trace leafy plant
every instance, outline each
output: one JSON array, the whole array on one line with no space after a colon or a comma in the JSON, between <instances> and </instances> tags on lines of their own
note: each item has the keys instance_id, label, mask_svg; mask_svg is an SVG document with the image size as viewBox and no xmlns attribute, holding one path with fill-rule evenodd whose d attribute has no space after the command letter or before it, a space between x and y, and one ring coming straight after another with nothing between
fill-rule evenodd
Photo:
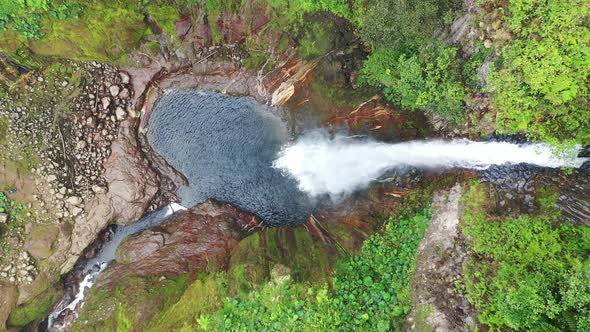
<instances>
[{"instance_id":1,"label":"leafy plant","mask_svg":"<svg viewBox=\"0 0 590 332\"><path fill-rule=\"evenodd\" d=\"M547 141L556 145L565 140L586 144L590 142L590 90L588 84L590 73L590 30L588 23L590 16L590 6L587 1L577 0L562 2L549 2L537 0L510 0L508 8L510 13L504 18L507 28L512 31L514 41L503 50L503 60L491 77L494 93L493 104L499 115L498 128L507 133L524 132L536 139Z\"/></svg>"},{"instance_id":2,"label":"leafy plant","mask_svg":"<svg viewBox=\"0 0 590 332\"><path fill-rule=\"evenodd\" d=\"M430 110L449 121L457 123L462 120L464 112L464 104L467 94L461 82L461 69L456 48L448 47L442 43L436 43L426 48L422 48L418 54L398 52L392 49L377 49L368 59L361 70L359 78L361 82L381 87L386 97L390 100L406 109L413 110L419 109Z\"/></svg>"},{"instance_id":3,"label":"leafy plant","mask_svg":"<svg viewBox=\"0 0 590 332\"><path fill-rule=\"evenodd\" d=\"M494 330L503 330L507 328L518 330L543 330L567 327L568 317L572 317L573 325L585 328L572 330L585 331L586 318L589 312L590 288L580 282L588 273L590 246L590 226L574 226L568 223L559 223L556 214L551 211L542 211L536 216L526 215L498 220L487 216L483 205L485 201L483 191L478 185L474 185L465 197L466 207L461 230L471 237L475 256L469 263L465 271L467 296L470 302L475 305L479 312L479 321L489 326Z\"/></svg>"}]
</instances>

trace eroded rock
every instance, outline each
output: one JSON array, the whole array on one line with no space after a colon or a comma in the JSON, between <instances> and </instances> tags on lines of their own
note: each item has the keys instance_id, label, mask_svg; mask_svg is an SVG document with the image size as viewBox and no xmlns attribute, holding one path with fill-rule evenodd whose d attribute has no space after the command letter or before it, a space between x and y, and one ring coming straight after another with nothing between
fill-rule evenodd
<instances>
[{"instance_id":1,"label":"eroded rock","mask_svg":"<svg viewBox=\"0 0 590 332\"><path fill-rule=\"evenodd\" d=\"M116 264L111 268L107 269L101 277L101 283L109 284L123 277L136 276L169 276L198 270L212 264L216 266L223 266L227 264L231 251L246 234L242 229L246 225L257 220L255 216L237 209L228 204L220 203L213 201L207 201L191 209L176 214L158 227L144 231L124 241L117 251Z\"/></svg>"}]
</instances>

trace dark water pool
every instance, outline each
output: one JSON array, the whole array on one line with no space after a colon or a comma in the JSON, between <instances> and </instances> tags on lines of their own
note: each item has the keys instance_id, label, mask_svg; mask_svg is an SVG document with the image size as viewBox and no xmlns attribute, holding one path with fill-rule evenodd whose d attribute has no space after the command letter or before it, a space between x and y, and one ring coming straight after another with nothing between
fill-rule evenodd
<instances>
[{"instance_id":1,"label":"dark water pool","mask_svg":"<svg viewBox=\"0 0 590 332\"><path fill-rule=\"evenodd\" d=\"M279 226L303 223L312 210L312 202L306 194L299 190L295 180L284 175L278 170L272 167L272 163L281 147L288 139L287 129L279 117L274 114L272 108L259 104L253 98L229 96L217 93L189 89L169 91L159 99L150 117L147 135L148 142L156 152L166 159L169 164L185 175L189 182L188 186L180 188L178 192L183 206L190 207L209 198L231 203L239 208L257 214L268 226Z\"/></svg>"}]
</instances>

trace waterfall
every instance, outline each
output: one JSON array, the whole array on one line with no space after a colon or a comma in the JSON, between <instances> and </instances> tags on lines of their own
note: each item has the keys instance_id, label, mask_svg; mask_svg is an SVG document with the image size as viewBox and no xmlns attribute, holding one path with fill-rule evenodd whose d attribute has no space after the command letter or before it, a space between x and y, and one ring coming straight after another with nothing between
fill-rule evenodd
<instances>
[{"instance_id":1,"label":"waterfall","mask_svg":"<svg viewBox=\"0 0 590 332\"><path fill-rule=\"evenodd\" d=\"M478 142L465 139L412 141L390 144L367 139L360 139L353 137L337 136L332 138L321 132L313 132L303 136L295 142L283 148L273 165L298 180L300 189L314 196L326 194L333 196L339 196L364 188L389 170L410 166L425 169L438 169L461 168L481 170L493 165L526 163L546 167L579 167L587 159L576 157L577 151L562 151L558 153L548 145L539 143L535 144L515 144L507 142Z\"/></svg>"}]
</instances>

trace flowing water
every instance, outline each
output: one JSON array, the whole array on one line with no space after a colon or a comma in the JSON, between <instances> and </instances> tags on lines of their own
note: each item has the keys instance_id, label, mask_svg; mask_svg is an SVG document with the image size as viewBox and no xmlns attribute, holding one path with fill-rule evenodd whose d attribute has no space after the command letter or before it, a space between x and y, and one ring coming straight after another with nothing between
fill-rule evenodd
<instances>
[{"instance_id":1,"label":"flowing water","mask_svg":"<svg viewBox=\"0 0 590 332\"><path fill-rule=\"evenodd\" d=\"M526 163L544 167L579 167L587 158L576 158L576 151L564 152L557 157L549 146L542 144L516 144L505 142L476 142L465 139L412 141L394 144L389 144L368 139L361 139L344 136L331 137L324 132L317 131L307 134L283 149L274 163L275 167L297 179L300 189L313 196L326 194L335 197L368 187L371 182L377 179L388 170L410 166L425 169L463 168L481 170L493 165Z\"/></svg>"}]
</instances>

